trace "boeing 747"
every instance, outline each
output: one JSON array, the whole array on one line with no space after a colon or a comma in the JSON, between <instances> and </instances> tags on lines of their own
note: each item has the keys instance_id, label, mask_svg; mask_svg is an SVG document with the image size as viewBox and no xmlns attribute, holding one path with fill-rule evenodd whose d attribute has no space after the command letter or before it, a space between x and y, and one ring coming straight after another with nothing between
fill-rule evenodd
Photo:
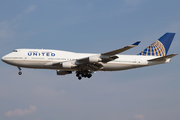
<instances>
[{"instance_id":1,"label":"boeing 747","mask_svg":"<svg viewBox=\"0 0 180 120\"><path fill-rule=\"evenodd\" d=\"M17 66L19 70L19 75L21 75L22 74L21 69L22 67L26 68L45 69L52 69L57 71L57 75L62 75L71 74L74 70L79 80L81 80L83 76L84 77L90 78L94 72L99 71L117 71L130 69L148 66L166 63L170 62L171 58L178 54L173 54L167 55L170 46L175 35L175 33L166 33L161 37L137 55L118 55L118 54L135 47L141 42L139 41L138 41L131 45L118 49L108 52L97 54L92 54L78 53L58 50L44 49L17 49L10 53L4 56L3 56L1 60L6 63L15 66Z\"/></svg>"}]
</instances>

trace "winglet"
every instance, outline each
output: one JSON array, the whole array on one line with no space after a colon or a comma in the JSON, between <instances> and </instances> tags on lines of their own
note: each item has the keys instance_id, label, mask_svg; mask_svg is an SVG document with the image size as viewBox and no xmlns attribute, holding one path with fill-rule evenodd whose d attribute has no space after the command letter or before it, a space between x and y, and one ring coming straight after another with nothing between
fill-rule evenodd
<instances>
[{"instance_id":1,"label":"winglet","mask_svg":"<svg viewBox=\"0 0 180 120\"><path fill-rule=\"evenodd\" d=\"M138 41L133 44L131 44L136 46L140 44L139 43L142 41Z\"/></svg>"}]
</instances>

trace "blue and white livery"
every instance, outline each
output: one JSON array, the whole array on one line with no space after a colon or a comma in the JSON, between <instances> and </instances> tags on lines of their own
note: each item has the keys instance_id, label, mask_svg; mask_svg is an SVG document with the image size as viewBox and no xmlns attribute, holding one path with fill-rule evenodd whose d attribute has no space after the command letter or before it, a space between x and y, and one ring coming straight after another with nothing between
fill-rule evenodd
<instances>
[{"instance_id":1,"label":"blue and white livery","mask_svg":"<svg viewBox=\"0 0 180 120\"><path fill-rule=\"evenodd\" d=\"M166 56L170 46L175 35L175 33L166 33L166 34L162 36L162 37L157 40L152 44L145 49L145 50L138 54L139 55L154 56Z\"/></svg>"},{"instance_id":2,"label":"blue and white livery","mask_svg":"<svg viewBox=\"0 0 180 120\"><path fill-rule=\"evenodd\" d=\"M137 55L119 55L119 53L121 53L127 50L137 46L141 42L139 41L138 41L131 45L105 53L95 54L76 53L58 50L42 49L17 49L10 53L4 56L3 56L1 60L6 63L15 66L17 66L19 70L19 75L23 74L21 73L21 67L27 68L44 69L53 69L57 71L57 75L62 75L71 74L74 70L79 80L81 80L83 76L84 77L90 78L91 77L93 72L98 71L117 71L130 69L148 66L166 63L170 62L171 58L178 54L173 54L167 55L170 46L175 35L175 33L166 33L161 37Z\"/></svg>"}]
</instances>

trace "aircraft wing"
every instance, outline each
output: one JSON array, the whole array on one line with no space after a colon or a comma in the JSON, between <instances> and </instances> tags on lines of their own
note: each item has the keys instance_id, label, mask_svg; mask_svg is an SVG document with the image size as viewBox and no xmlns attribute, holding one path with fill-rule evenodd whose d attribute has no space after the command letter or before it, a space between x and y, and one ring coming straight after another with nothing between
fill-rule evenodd
<instances>
[{"instance_id":1,"label":"aircraft wing","mask_svg":"<svg viewBox=\"0 0 180 120\"><path fill-rule=\"evenodd\" d=\"M132 48L137 46L140 42L141 41L138 41L133 44L129 46L108 52L95 55L86 57L84 58L77 59L72 61L67 61L55 63L51 64L55 66L58 65L59 65L65 68L68 67L75 67L81 70L87 70L96 71L102 68L103 67L102 63L106 63L114 60L118 58L119 57L115 55L118 54Z\"/></svg>"},{"instance_id":2,"label":"aircraft wing","mask_svg":"<svg viewBox=\"0 0 180 120\"><path fill-rule=\"evenodd\" d=\"M117 49L109 52L103 53L101 53L101 56L102 62L106 63L110 61L114 60L118 58L119 57L115 55L118 54L130 49L139 45L140 41L138 41L133 44L128 46L126 46L123 48Z\"/></svg>"},{"instance_id":3,"label":"aircraft wing","mask_svg":"<svg viewBox=\"0 0 180 120\"><path fill-rule=\"evenodd\" d=\"M123 52L127 50L137 46L140 42L141 41L138 41L133 44L129 46L124 46L126 47L115 50L109 52L103 53L100 55L108 56L112 56Z\"/></svg>"},{"instance_id":4,"label":"aircraft wing","mask_svg":"<svg viewBox=\"0 0 180 120\"><path fill-rule=\"evenodd\" d=\"M99 54L94 56L90 56L85 58L81 58L76 60L76 64L81 64L94 63L101 62L105 62L105 63L113 60L118 58L119 57L115 55L118 54L132 48L137 46L140 42L141 41L138 41L133 44L129 46L126 46L126 47L115 50L108 52Z\"/></svg>"},{"instance_id":5,"label":"aircraft wing","mask_svg":"<svg viewBox=\"0 0 180 120\"><path fill-rule=\"evenodd\" d=\"M59 62L46 64L49 65L58 66L62 68L68 68L66 69L73 68L78 68L80 70L84 71L85 70L90 71L88 70L92 71L96 71L102 68L104 66L102 64L97 62L98 63L92 63L86 62L86 58L85 61L81 62L79 62L78 60L76 61L72 62L74 61L69 61ZM78 61L78 62L77 64L77 61Z\"/></svg>"},{"instance_id":6,"label":"aircraft wing","mask_svg":"<svg viewBox=\"0 0 180 120\"><path fill-rule=\"evenodd\" d=\"M85 58L77 59L75 62L75 63L78 67L80 69L87 70L96 71L103 67L104 66L100 63L98 63L102 61L101 60L99 56L101 55L96 55L94 56L90 56Z\"/></svg>"}]
</instances>

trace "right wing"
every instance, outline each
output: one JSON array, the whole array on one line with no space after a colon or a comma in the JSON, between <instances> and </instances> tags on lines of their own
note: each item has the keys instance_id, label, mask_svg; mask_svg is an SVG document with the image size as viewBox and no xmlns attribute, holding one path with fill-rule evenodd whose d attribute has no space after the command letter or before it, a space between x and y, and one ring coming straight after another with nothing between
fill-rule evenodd
<instances>
[{"instance_id":1,"label":"right wing","mask_svg":"<svg viewBox=\"0 0 180 120\"><path fill-rule=\"evenodd\" d=\"M137 46L140 42L141 41L138 41L133 44L129 46L108 52L95 55L86 57L84 58L82 58L70 61L59 62L53 63L49 63L52 64L54 66L61 66L63 68L71 68L75 67L81 70L87 70L96 71L102 68L103 67L102 63L106 63L114 60L118 58L119 57L115 54L118 54L132 48Z\"/></svg>"},{"instance_id":2,"label":"right wing","mask_svg":"<svg viewBox=\"0 0 180 120\"><path fill-rule=\"evenodd\" d=\"M129 46L126 46L126 47L115 50L109 52L103 53L96 55L83 58L77 59L75 63L79 68L84 68L89 69L95 71L101 69L103 66L101 62L106 63L114 60L118 58L119 57L115 55L118 54L132 48L137 46L140 42L141 41L138 41L133 44Z\"/></svg>"},{"instance_id":3,"label":"right wing","mask_svg":"<svg viewBox=\"0 0 180 120\"><path fill-rule=\"evenodd\" d=\"M103 53L97 55L91 56L84 58L77 59L76 62L78 64L85 64L89 63L102 62L108 62L118 58L119 57L115 55L118 54L132 48L137 46L140 42L141 41L138 41L133 44L129 46L126 46L126 47L115 50L109 52Z\"/></svg>"},{"instance_id":4,"label":"right wing","mask_svg":"<svg viewBox=\"0 0 180 120\"><path fill-rule=\"evenodd\" d=\"M140 41L138 41L133 44L129 46L124 46L126 47L122 48L108 52L104 53L101 53L101 56L102 62L106 62L105 63L116 59L119 57L115 55L118 54L130 49L139 45Z\"/></svg>"},{"instance_id":5,"label":"right wing","mask_svg":"<svg viewBox=\"0 0 180 120\"><path fill-rule=\"evenodd\" d=\"M138 46L138 44L141 42L139 41L138 41L133 44L129 46L124 46L126 47L122 48L112 51L104 53L103 53L100 55L107 56L112 56L120 53L132 48Z\"/></svg>"}]
</instances>

